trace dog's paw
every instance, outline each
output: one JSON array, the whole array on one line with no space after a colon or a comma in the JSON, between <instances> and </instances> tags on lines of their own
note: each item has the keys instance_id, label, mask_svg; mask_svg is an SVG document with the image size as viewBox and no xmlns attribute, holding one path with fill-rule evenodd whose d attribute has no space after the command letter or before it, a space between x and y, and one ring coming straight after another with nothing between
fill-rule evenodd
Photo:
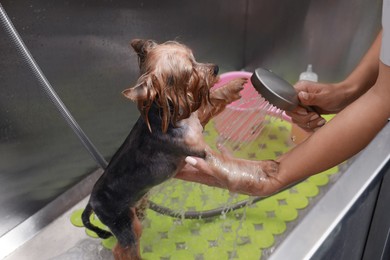
<instances>
[{"instance_id":1,"label":"dog's paw","mask_svg":"<svg viewBox=\"0 0 390 260\"><path fill-rule=\"evenodd\" d=\"M244 89L244 85L247 83L247 79L245 78L237 78L239 79L235 79L229 82L227 86L228 86L231 94L231 98L234 99L230 102L232 102L241 98L240 92Z\"/></svg>"},{"instance_id":2,"label":"dog's paw","mask_svg":"<svg viewBox=\"0 0 390 260\"><path fill-rule=\"evenodd\" d=\"M220 87L212 91L210 95L214 98L222 101L226 104L228 104L241 98L240 92L244 89L244 85L248 82L246 78L238 78L233 80L232 80Z\"/></svg>"},{"instance_id":3,"label":"dog's paw","mask_svg":"<svg viewBox=\"0 0 390 260\"><path fill-rule=\"evenodd\" d=\"M230 81L225 85L223 87L226 92L227 100L228 103L230 103L237 100L241 98L240 92L244 89L244 85L247 83L247 79L245 78L238 78Z\"/></svg>"},{"instance_id":4,"label":"dog's paw","mask_svg":"<svg viewBox=\"0 0 390 260\"><path fill-rule=\"evenodd\" d=\"M246 78L236 78L238 79L234 79L228 82L226 85L231 86L233 88L242 90L243 89L245 84L247 83L248 79Z\"/></svg>"}]
</instances>

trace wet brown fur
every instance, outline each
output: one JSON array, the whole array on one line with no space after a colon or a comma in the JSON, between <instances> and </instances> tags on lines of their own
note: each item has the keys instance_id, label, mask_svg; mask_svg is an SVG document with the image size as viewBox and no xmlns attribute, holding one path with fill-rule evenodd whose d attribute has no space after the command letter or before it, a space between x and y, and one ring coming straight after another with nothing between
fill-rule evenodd
<instances>
[{"instance_id":1,"label":"wet brown fur","mask_svg":"<svg viewBox=\"0 0 390 260\"><path fill-rule=\"evenodd\" d=\"M186 156L206 157L206 146L202 133L204 125L214 116L221 112L225 106L239 98L245 79L238 79L230 82L216 90L210 90L219 79L217 75L219 69L216 65L208 63L197 63L190 49L184 45L174 41L158 44L151 40L141 40L137 39L132 41L131 45L137 54L139 60L140 76L135 86L123 91L124 96L136 102L141 115L123 144L114 155L105 171L94 187L89 201L83 214L84 225L94 231L101 237L109 237L112 233L98 229L89 222L89 216L93 211L119 241L113 251L115 259L140 259L140 248L139 241L142 231L141 219L145 206L145 197L151 188L175 176L185 164L184 160Z\"/></svg>"}]
</instances>

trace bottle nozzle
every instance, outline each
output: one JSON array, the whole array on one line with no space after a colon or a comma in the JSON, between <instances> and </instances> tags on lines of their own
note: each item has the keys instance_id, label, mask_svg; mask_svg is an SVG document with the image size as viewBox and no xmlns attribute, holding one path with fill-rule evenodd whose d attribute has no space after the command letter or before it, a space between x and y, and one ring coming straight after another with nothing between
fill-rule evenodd
<instances>
[{"instance_id":1,"label":"bottle nozzle","mask_svg":"<svg viewBox=\"0 0 390 260\"><path fill-rule=\"evenodd\" d=\"M312 64L308 64L307 69L306 71L301 73L299 77L299 80L305 80L309 81L318 82L318 75L314 72L313 71Z\"/></svg>"}]
</instances>

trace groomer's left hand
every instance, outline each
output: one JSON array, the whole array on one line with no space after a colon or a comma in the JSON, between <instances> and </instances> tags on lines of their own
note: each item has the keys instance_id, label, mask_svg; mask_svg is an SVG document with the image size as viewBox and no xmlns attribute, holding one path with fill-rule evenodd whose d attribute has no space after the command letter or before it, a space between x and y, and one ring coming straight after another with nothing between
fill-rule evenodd
<instances>
[{"instance_id":1,"label":"groomer's left hand","mask_svg":"<svg viewBox=\"0 0 390 260\"><path fill-rule=\"evenodd\" d=\"M183 169L174 177L180 179L187 181L195 182L203 184L210 186L223 188L224 187L213 175L213 171L205 160L201 158L188 156L185 160L186 164Z\"/></svg>"},{"instance_id":2,"label":"groomer's left hand","mask_svg":"<svg viewBox=\"0 0 390 260\"><path fill-rule=\"evenodd\" d=\"M186 163L195 168L199 171L205 174L212 175L212 171L211 169L204 159L196 157L187 156L185 160L186 162Z\"/></svg>"}]
</instances>

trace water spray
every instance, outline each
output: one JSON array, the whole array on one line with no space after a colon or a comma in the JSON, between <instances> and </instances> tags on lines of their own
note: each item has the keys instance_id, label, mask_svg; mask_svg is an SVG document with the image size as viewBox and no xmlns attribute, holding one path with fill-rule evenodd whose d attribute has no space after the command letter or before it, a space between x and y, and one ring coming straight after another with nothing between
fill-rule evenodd
<instances>
[{"instance_id":1,"label":"water spray","mask_svg":"<svg viewBox=\"0 0 390 260\"><path fill-rule=\"evenodd\" d=\"M83 145L98 165L103 169L107 168L108 163L94 145L82 129L60 98L46 77L33 57L9 18L0 2L0 24L5 30L9 38L12 42L23 60L28 66L31 71L50 100L54 105L68 125L77 136ZM150 208L158 213L179 218L187 218L192 219L207 218L217 216L226 211L226 207L217 208L212 210L204 211L193 211L181 213L159 205L151 201L149 201ZM246 205L250 204L252 200L245 200L229 207L230 211L241 208Z\"/></svg>"}]
</instances>

